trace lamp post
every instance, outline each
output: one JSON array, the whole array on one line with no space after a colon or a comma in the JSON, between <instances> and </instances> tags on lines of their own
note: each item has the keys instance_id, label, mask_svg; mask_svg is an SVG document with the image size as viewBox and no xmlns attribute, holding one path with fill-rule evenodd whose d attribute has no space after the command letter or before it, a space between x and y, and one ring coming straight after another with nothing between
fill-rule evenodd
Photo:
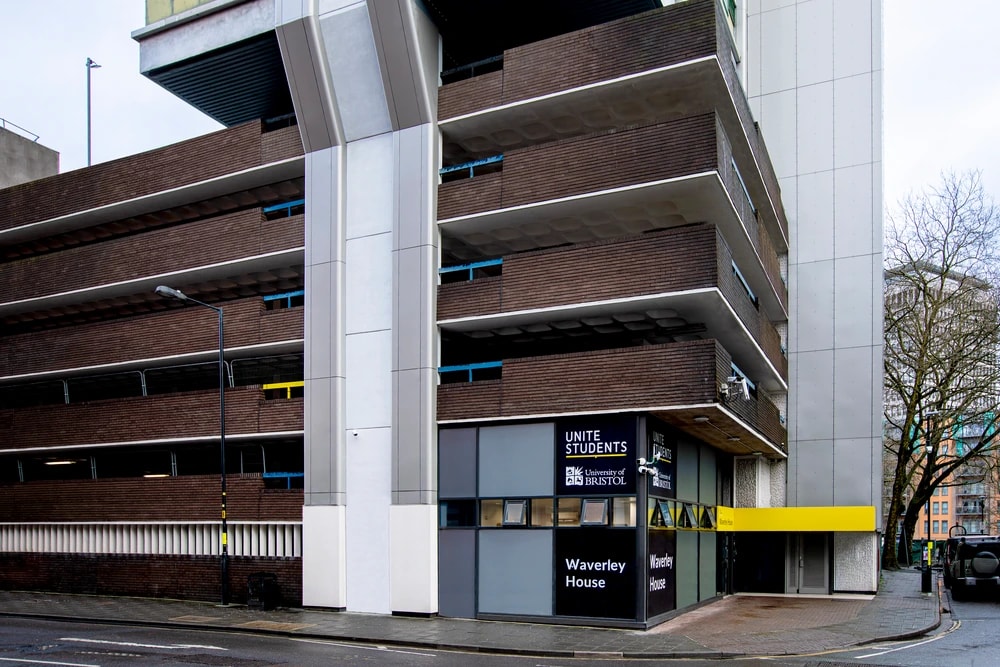
<instances>
[{"instance_id":1,"label":"lamp post","mask_svg":"<svg viewBox=\"0 0 1000 667\"><path fill-rule=\"evenodd\" d=\"M92 162L91 157L91 70L102 67L89 57L86 59L87 85L87 166L90 166Z\"/></svg>"},{"instance_id":2,"label":"lamp post","mask_svg":"<svg viewBox=\"0 0 1000 667\"><path fill-rule=\"evenodd\" d=\"M931 561L933 550L931 532L931 502L929 494L926 501L926 548L921 576L921 590L925 593L932 593ZM923 414L928 419L928 431L925 441L925 449L926 457L924 473L929 477L931 473L935 448L933 437L934 424L933 418L939 414L940 410L932 410Z\"/></svg>"},{"instance_id":3,"label":"lamp post","mask_svg":"<svg viewBox=\"0 0 1000 667\"><path fill-rule=\"evenodd\" d=\"M196 304L210 309L218 313L218 333L219 355L218 363L219 381L219 418L220 440L221 488L221 558L220 562L221 590L221 605L229 605L228 543L227 516L226 456L225 443L225 396L224 391L225 383L224 360L224 326L222 309L208 304L188 296L179 290L162 285L155 288L155 293L162 296Z\"/></svg>"}]
</instances>

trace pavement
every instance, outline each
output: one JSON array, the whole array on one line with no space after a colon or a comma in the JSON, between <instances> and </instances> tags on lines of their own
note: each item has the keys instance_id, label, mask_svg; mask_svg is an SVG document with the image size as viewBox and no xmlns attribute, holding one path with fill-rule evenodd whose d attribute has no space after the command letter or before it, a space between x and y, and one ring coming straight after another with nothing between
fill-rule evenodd
<instances>
[{"instance_id":1,"label":"pavement","mask_svg":"<svg viewBox=\"0 0 1000 667\"><path fill-rule=\"evenodd\" d=\"M13 591L0 591L0 616L32 617L58 620L258 633L396 646L553 657L722 658L773 655L800 655L921 636L937 628L941 622L940 586L936 580L934 594L921 593L920 572L912 570L882 571L879 592L873 596L788 596L736 595L696 608L648 631L434 617L420 618L282 607L266 611L239 605L222 606L206 602Z\"/></svg>"}]
</instances>

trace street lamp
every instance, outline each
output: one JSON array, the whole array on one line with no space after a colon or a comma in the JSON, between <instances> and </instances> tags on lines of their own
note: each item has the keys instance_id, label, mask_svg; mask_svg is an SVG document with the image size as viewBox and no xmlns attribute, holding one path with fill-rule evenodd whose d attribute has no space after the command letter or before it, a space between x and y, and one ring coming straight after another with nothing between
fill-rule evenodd
<instances>
[{"instance_id":1,"label":"street lamp","mask_svg":"<svg viewBox=\"0 0 1000 667\"><path fill-rule=\"evenodd\" d=\"M927 499L926 509L927 521L926 532L928 543L931 539L931 512L930 514L931 504L930 495ZM934 451L934 445L928 440L925 445L925 450L927 457L927 461L925 465L928 471L930 470L931 462Z\"/></svg>"},{"instance_id":2,"label":"street lamp","mask_svg":"<svg viewBox=\"0 0 1000 667\"><path fill-rule=\"evenodd\" d=\"M162 285L155 288L155 293L162 296L196 304L214 310L218 315L218 333L219 355L218 363L219 381L219 417L220 441L221 485L221 605L229 605L228 542L227 516L226 454L225 445L225 397L224 390L225 384L224 361L224 326L222 309L208 304L188 296L179 290Z\"/></svg>"},{"instance_id":3,"label":"street lamp","mask_svg":"<svg viewBox=\"0 0 1000 667\"><path fill-rule=\"evenodd\" d=\"M102 67L89 57L86 59L87 85L87 166L91 166L91 70Z\"/></svg>"}]
</instances>

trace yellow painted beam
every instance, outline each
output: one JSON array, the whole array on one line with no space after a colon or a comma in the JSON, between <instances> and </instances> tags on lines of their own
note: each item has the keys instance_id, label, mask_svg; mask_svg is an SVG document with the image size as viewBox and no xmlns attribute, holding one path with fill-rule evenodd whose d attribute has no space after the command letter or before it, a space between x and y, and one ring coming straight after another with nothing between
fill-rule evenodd
<instances>
[{"instance_id":1,"label":"yellow painted beam","mask_svg":"<svg viewBox=\"0 0 1000 667\"><path fill-rule=\"evenodd\" d=\"M733 514L733 526L730 530L742 532L875 532L876 514L874 506L841 506L839 507L796 507L774 508L737 508L730 510ZM719 529L723 531L722 524L723 508L719 507Z\"/></svg>"},{"instance_id":2,"label":"yellow painted beam","mask_svg":"<svg viewBox=\"0 0 1000 667\"><path fill-rule=\"evenodd\" d=\"M295 382L273 383L265 384L261 385L263 390L278 389L288 389L294 387L304 387L304 381L293 381Z\"/></svg>"}]
</instances>

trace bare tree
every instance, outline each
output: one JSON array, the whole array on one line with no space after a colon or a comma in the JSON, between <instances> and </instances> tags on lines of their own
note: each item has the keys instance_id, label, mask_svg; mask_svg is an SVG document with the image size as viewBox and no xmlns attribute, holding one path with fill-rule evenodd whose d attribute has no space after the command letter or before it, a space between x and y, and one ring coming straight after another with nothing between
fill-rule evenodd
<instances>
[{"instance_id":1,"label":"bare tree","mask_svg":"<svg viewBox=\"0 0 1000 667\"><path fill-rule=\"evenodd\" d=\"M980 172L942 175L941 184L905 198L887 223L884 313L885 464L891 480L882 554L882 567L897 567L896 528L902 522L901 542L908 555L919 512L939 485L953 483L958 470L972 461L991 457L998 445L1000 365L996 362L1000 328L997 270L1000 218L991 198L984 192Z\"/></svg>"}]
</instances>

